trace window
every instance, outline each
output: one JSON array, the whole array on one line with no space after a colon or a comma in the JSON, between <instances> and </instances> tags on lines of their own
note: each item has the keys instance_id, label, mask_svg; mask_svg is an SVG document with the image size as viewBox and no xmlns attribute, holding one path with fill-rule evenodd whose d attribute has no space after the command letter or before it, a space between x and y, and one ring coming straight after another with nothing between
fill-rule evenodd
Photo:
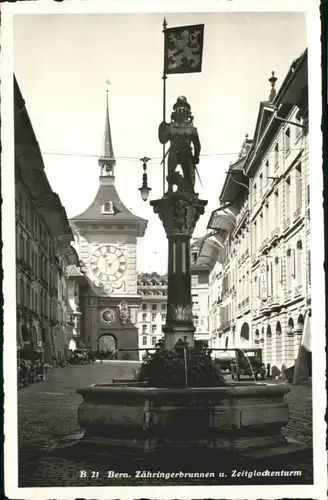
<instances>
[{"instance_id":1,"label":"window","mask_svg":"<svg viewBox=\"0 0 328 500\"><path fill-rule=\"evenodd\" d=\"M259 245L261 245L264 238L264 227L263 212L261 212L259 216L259 240L258 238Z\"/></svg>"},{"instance_id":2,"label":"window","mask_svg":"<svg viewBox=\"0 0 328 500\"><path fill-rule=\"evenodd\" d=\"M271 231L270 225L271 227L270 214L269 202L268 200L264 207L264 220L265 234L268 235L270 234L270 229Z\"/></svg>"},{"instance_id":3,"label":"window","mask_svg":"<svg viewBox=\"0 0 328 500\"><path fill-rule=\"evenodd\" d=\"M296 207L295 205L296 210L301 210L302 206L302 180L301 169L301 165L298 165L295 169L295 199Z\"/></svg>"},{"instance_id":4,"label":"window","mask_svg":"<svg viewBox=\"0 0 328 500\"><path fill-rule=\"evenodd\" d=\"M261 198L263 194L263 174L261 173L259 177L259 197Z\"/></svg>"},{"instance_id":5,"label":"window","mask_svg":"<svg viewBox=\"0 0 328 500\"><path fill-rule=\"evenodd\" d=\"M257 223L258 222L254 221L253 226L253 241L252 239L253 247L252 251L253 255L253 257L254 259L257 252Z\"/></svg>"},{"instance_id":6,"label":"window","mask_svg":"<svg viewBox=\"0 0 328 500\"><path fill-rule=\"evenodd\" d=\"M152 325L152 334L156 333L157 329L157 325Z\"/></svg>"},{"instance_id":7,"label":"window","mask_svg":"<svg viewBox=\"0 0 328 500\"><path fill-rule=\"evenodd\" d=\"M285 213L286 223L288 218L290 218L291 202L291 180L289 176L286 180L285 185Z\"/></svg>"},{"instance_id":8,"label":"window","mask_svg":"<svg viewBox=\"0 0 328 500\"><path fill-rule=\"evenodd\" d=\"M142 310L147 310L147 305L148 304L144 303L142 305Z\"/></svg>"},{"instance_id":9,"label":"window","mask_svg":"<svg viewBox=\"0 0 328 500\"><path fill-rule=\"evenodd\" d=\"M253 187L253 192L254 204L256 204L257 200L257 186L255 183Z\"/></svg>"},{"instance_id":10,"label":"window","mask_svg":"<svg viewBox=\"0 0 328 500\"><path fill-rule=\"evenodd\" d=\"M265 183L268 183L270 175L270 164L268 159L265 164L265 174L266 180L267 182Z\"/></svg>"},{"instance_id":11,"label":"window","mask_svg":"<svg viewBox=\"0 0 328 500\"><path fill-rule=\"evenodd\" d=\"M312 251L308 250L307 255L307 259L308 277L307 281L310 286L311 284L311 252Z\"/></svg>"},{"instance_id":12,"label":"window","mask_svg":"<svg viewBox=\"0 0 328 500\"><path fill-rule=\"evenodd\" d=\"M26 286L26 305L29 310L31 307L31 295L30 286L28 283Z\"/></svg>"},{"instance_id":13,"label":"window","mask_svg":"<svg viewBox=\"0 0 328 500\"><path fill-rule=\"evenodd\" d=\"M152 346L155 346L156 344L156 337L152 337Z\"/></svg>"},{"instance_id":14,"label":"window","mask_svg":"<svg viewBox=\"0 0 328 500\"><path fill-rule=\"evenodd\" d=\"M148 325L144 324L142 326L142 333L145 334L147 333L147 326Z\"/></svg>"},{"instance_id":15,"label":"window","mask_svg":"<svg viewBox=\"0 0 328 500\"><path fill-rule=\"evenodd\" d=\"M20 281L20 305L23 307L25 304L25 287L24 282L21 278Z\"/></svg>"},{"instance_id":16,"label":"window","mask_svg":"<svg viewBox=\"0 0 328 500\"><path fill-rule=\"evenodd\" d=\"M152 310L155 311L157 310L157 304L152 304Z\"/></svg>"},{"instance_id":17,"label":"window","mask_svg":"<svg viewBox=\"0 0 328 500\"><path fill-rule=\"evenodd\" d=\"M300 239L297 243L296 248L296 286L298 286L302 284L302 242Z\"/></svg>"},{"instance_id":18,"label":"window","mask_svg":"<svg viewBox=\"0 0 328 500\"><path fill-rule=\"evenodd\" d=\"M24 258L25 252L24 254L25 250L25 245L24 238L21 233L20 238L20 250L19 255L21 260L25 260L25 256Z\"/></svg>"},{"instance_id":19,"label":"window","mask_svg":"<svg viewBox=\"0 0 328 500\"><path fill-rule=\"evenodd\" d=\"M194 287L198 285L198 275L192 275L191 278L191 286Z\"/></svg>"},{"instance_id":20,"label":"window","mask_svg":"<svg viewBox=\"0 0 328 500\"><path fill-rule=\"evenodd\" d=\"M156 319L156 313L152 313L152 321L155 321Z\"/></svg>"},{"instance_id":21,"label":"window","mask_svg":"<svg viewBox=\"0 0 328 500\"><path fill-rule=\"evenodd\" d=\"M273 204L274 204L273 211L273 219L274 217L273 225L273 229L276 229L279 225L279 192L277 189L274 193L274 197Z\"/></svg>"},{"instance_id":22,"label":"window","mask_svg":"<svg viewBox=\"0 0 328 500\"><path fill-rule=\"evenodd\" d=\"M21 215L22 217L23 207L23 198L21 193L19 193L18 198L18 205L19 215Z\"/></svg>"},{"instance_id":23,"label":"window","mask_svg":"<svg viewBox=\"0 0 328 500\"><path fill-rule=\"evenodd\" d=\"M291 291L292 277L293 276L294 276L293 254L293 253L292 249L288 249L287 252L286 272L286 277L287 293Z\"/></svg>"},{"instance_id":24,"label":"window","mask_svg":"<svg viewBox=\"0 0 328 500\"><path fill-rule=\"evenodd\" d=\"M295 117L295 120L294 120L297 125L295 127L295 140L296 142L302 137L303 133L303 129L302 124L303 126L303 121L301 115L301 110L299 110Z\"/></svg>"},{"instance_id":25,"label":"window","mask_svg":"<svg viewBox=\"0 0 328 500\"><path fill-rule=\"evenodd\" d=\"M196 295L192 295L192 306L194 309L198 309L199 307L198 296Z\"/></svg>"},{"instance_id":26,"label":"window","mask_svg":"<svg viewBox=\"0 0 328 500\"><path fill-rule=\"evenodd\" d=\"M284 149L285 157L287 157L289 155L290 151L290 128L288 128L285 133L284 140Z\"/></svg>"},{"instance_id":27,"label":"window","mask_svg":"<svg viewBox=\"0 0 328 500\"><path fill-rule=\"evenodd\" d=\"M161 309L164 311L166 311L166 303L164 303L161 305Z\"/></svg>"},{"instance_id":28,"label":"window","mask_svg":"<svg viewBox=\"0 0 328 500\"><path fill-rule=\"evenodd\" d=\"M102 207L102 214L114 214L114 210L113 203L112 201L108 201L104 203Z\"/></svg>"},{"instance_id":29,"label":"window","mask_svg":"<svg viewBox=\"0 0 328 500\"><path fill-rule=\"evenodd\" d=\"M280 273L280 260L278 256L274 257L273 276L272 275L273 287L273 293L277 295L278 297L279 293Z\"/></svg>"},{"instance_id":30,"label":"window","mask_svg":"<svg viewBox=\"0 0 328 500\"><path fill-rule=\"evenodd\" d=\"M25 219L24 221L27 226L28 226L29 222L29 214L28 205L26 201L25 202Z\"/></svg>"},{"instance_id":31,"label":"window","mask_svg":"<svg viewBox=\"0 0 328 500\"><path fill-rule=\"evenodd\" d=\"M167 314L163 313L162 312L161 317L162 322L165 322L166 320L166 315Z\"/></svg>"},{"instance_id":32,"label":"window","mask_svg":"<svg viewBox=\"0 0 328 500\"><path fill-rule=\"evenodd\" d=\"M26 240L26 246L25 261L28 266L30 266L30 244L28 240Z\"/></svg>"},{"instance_id":33,"label":"window","mask_svg":"<svg viewBox=\"0 0 328 500\"><path fill-rule=\"evenodd\" d=\"M142 339L142 345L145 346L147 345L147 336L143 336Z\"/></svg>"},{"instance_id":34,"label":"window","mask_svg":"<svg viewBox=\"0 0 328 500\"><path fill-rule=\"evenodd\" d=\"M278 168L279 164L279 145L277 142L274 149L274 157L275 171Z\"/></svg>"},{"instance_id":35,"label":"window","mask_svg":"<svg viewBox=\"0 0 328 500\"><path fill-rule=\"evenodd\" d=\"M198 327L199 319L198 315L193 315L193 320L195 327Z\"/></svg>"},{"instance_id":36,"label":"window","mask_svg":"<svg viewBox=\"0 0 328 500\"><path fill-rule=\"evenodd\" d=\"M142 316L142 320L145 321L147 320L147 313L143 313Z\"/></svg>"}]
</instances>

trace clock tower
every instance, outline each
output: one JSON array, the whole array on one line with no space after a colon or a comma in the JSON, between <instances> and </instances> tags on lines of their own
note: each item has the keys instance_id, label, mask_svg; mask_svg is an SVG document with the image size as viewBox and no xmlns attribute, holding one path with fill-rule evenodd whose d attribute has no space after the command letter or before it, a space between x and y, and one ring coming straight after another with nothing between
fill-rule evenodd
<instances>
[{"instance_id":1,"label":"clock tower","mask_svg":"<svg viewBox=\"0 0 328 500\"><path fill-rule=\"evenodd\" d=\"M117 192L115 184L115 170L116 162L113 150L110 126L107 92L104 146L103 154L99 160L100 175L98 191L91 205L82 213L69 220L74 232L76 249L85 270L88 285L82 290L81 311L82 315L81 330L81 339L87 348L93 351L116 351L115 357L119 359L139 359L138 351L120 351L120 349L138 349L138 337L137 322L140 297L137 292L137 238L143 236L147 225L147 221L131 213L122 202Z\"/></svg>"}]
</instances>

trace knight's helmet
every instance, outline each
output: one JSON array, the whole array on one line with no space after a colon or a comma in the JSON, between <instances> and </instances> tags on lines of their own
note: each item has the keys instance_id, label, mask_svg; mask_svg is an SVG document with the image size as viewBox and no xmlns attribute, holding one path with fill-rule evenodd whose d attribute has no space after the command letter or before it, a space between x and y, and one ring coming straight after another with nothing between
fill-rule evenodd
<instances>
[{"instance_id":1,"label":"knight's helmet","mask_svg":"<svg viewBox=\"0 0 328 500\"><path fill-rule=\"evenodd\" d=\"M187 98L184 96L179 96L176 102L173 107L173 111L171 115L171 119L176 122L181 122L179 123L185 122L192 123L193 119L193 117L191 113L191 107L189 103L187 102Z\"/></svg>"}]
</instances>

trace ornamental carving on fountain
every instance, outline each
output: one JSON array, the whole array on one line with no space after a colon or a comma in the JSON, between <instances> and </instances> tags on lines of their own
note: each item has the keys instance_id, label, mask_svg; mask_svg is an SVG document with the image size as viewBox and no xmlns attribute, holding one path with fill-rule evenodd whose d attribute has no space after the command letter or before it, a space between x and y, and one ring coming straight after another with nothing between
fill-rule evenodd
<instances>
[{"instance_id":1,"label":"ornamental carving on fountain","mask_svg":"<svg viewBox=\"0 0 328 500\"><path fill-rule=\"evenodd\" d=\"M190 305L185 306L181 305L175 305L173 304L170 306L171 310L172 318L178 321L183 321L183 322L192 320L192 309Z\"/></svg>"},{"instance_id":2,"label":"ornamental carving on fountain","mask_svg":"<svg viewBox=\"0 0 328 500\"><path fill-rule=\"evenodd\" d=\"M155 200L151 202L155 213L157 214L162 222L167 235L168 236L178 235L191 237L193 233L196 224L199 218L204 212L207 201L199 200L198 195L188 196L183 193L177 192L170 195L159 200Z\"/></svg>"}]
</instances>

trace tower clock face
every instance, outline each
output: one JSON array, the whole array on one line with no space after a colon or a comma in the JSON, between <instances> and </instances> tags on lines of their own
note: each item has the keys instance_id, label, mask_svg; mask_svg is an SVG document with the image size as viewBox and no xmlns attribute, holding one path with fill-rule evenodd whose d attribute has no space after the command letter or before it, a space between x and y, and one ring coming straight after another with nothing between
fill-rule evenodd
<instances>
[{"instance_id":1,"label":"tower clock face","mask_svg":"<svg viewBox=\"0 0 328 500\"><path fill-rule=\"evenodd\" d=\"M126 271L127 267L126 259L122 251L118 248L112 245L105 245L98 247L92 255L90 261L90 267L92 272L96 278L105 283L116 281L123 277Z\"/></svg>"}]
</instances>

